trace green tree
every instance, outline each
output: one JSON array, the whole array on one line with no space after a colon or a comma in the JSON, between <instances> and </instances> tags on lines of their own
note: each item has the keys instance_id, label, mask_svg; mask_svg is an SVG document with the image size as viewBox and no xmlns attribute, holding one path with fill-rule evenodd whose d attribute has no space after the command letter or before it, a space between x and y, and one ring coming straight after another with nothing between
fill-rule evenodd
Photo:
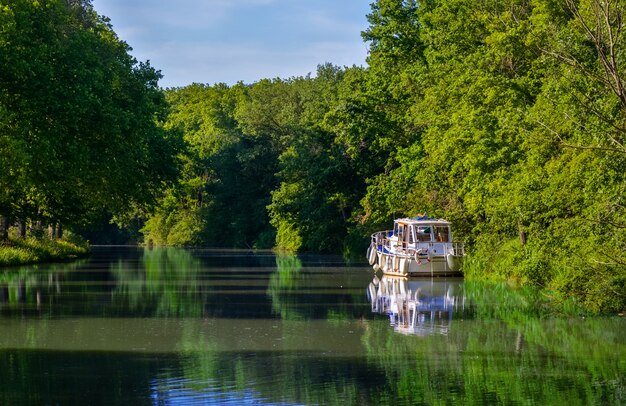
<instances>
[{"instance_id":1,"label":"green tree","mask_svg":"<svg viewBox=\"0 0 626 406\"><path fill-rule=\"evenodd\" d=\"M163 182L176 176L177 165L174 157L179 146L177 135L165 131L160 124L165 119L166 107L162 93L158 87L159 73L147 63L138 63L129 53L131 48L116 36L106 18L97 15L89 1L47 0L35 2L23 0L5 0L0 3L2 26L0 45L0 150L2 162L0 216L25 223L29 220L51 223L60 222L70 227L88 221L92 213L105 209L116 215L124 214L134 207L142 207L153 202Z\"/></svg>"},{"instance_id":2,"label":"green tree","mask_svg":"<svg viewBox=\"0 0 626 406\"><path fill-rule=\"evenodd\" d=\"M148 238L159 244L181 245L196 244L227 247L270 247L274 238L268 224L265 207L269 202L270 191L275 185L276 144L269 136L255 132L250 123L246 122L248 133L243 131L241 122L246 120L246 113L242 109L252 90L242 85L231 87L222 84L209 86L195 84L183 88L170 90L167 96L173 109L166 127L182 133L188 146L187 153L183 156L184 168L178 184L168 190L155 214L149 218L144 230Z\"/></svg>"},{"instance_id":3,"label":"green tree","mask_svg":"<svg viewBox=\"0 0 626 406\"><path fill-rule=\"evenodd\" d=\"M370 178L363 206L365 223L376 223L395 215L411 215L423 212L451 218L482 264L481 273L532 283L556 292L559 298L575 295L593 309L619 309L624 307L624 182L622 68L623 43L620 30L623 6L615 2L582 1L559 4L549 1L491 1L478 3L461 0L425 2L381 1L374 3L370 29L363 36L372 43L369 71L378 73L368 86L370 94L383 90L390 98L384 109L402 131L379 174ZM411 47L404 40L411 35L415 38Z\"/></svg>"},{"instance_id":4,"label":"green tree","mask_svg":"<svg viewBox=\"0 0 626 406\"><path fill-rule=\"evenodd\" d=\"M358 165L357 155L349 150L350 146L340 140L337 134L346 110L340 107L340 93L347 73L358 68L342 69L328 64L318 66L316 78L301 78L292 82L291 110L299 113L293 116L291 142L280 154L278 178L281 184L272 194L272 204L268 207L272 223L277 229L277 247L289 251L317 251L334 252L345 248L353 213L365 188L364 178Z\"/></svg>"}]
</instances>

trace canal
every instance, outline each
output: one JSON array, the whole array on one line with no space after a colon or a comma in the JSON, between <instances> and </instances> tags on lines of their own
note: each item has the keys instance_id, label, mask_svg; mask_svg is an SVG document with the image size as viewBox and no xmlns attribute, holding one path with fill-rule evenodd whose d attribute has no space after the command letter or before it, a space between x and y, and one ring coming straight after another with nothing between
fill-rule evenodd
<instances>
[{"instance_id":1,"label":"canal","mask_svg":"<svg viewBox=\"0 0 626 406\"><path fill-rule=\"evenodd\" d=\"M396 279L377 275L366 263L350 264L335 256L283 256L268 252L121 247L94 247L92 257L77 262L0 270L0 405L132 404L137 405L353 405L524 404L611 405L626 404L626 320L622 317L587 317L557 314L540 294L529 290L452 278Z\"/></svg>"}]
</instances>

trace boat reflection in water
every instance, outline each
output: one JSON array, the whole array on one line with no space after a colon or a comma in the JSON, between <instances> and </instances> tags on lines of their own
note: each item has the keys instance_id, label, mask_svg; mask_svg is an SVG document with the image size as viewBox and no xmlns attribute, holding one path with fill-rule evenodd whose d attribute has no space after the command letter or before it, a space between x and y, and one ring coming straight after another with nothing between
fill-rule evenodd
<instances>
[{"instance_id":1,"label":"boat reflection in water","mask_svg":"<svg viewBox=\"0 0 626 406\"><path fill-rule=\"evenodd\" d=\"M435 334L447 335L452 321L453 312L459 312L465 309L465 298L462 292L462 278L407 278L388 276L384 275L380 280L376 275L368 287L368 295L372 308L372 312L388 315L391 323L395 331L403 334L424 336Z\"/></svg>"}]
</instances>

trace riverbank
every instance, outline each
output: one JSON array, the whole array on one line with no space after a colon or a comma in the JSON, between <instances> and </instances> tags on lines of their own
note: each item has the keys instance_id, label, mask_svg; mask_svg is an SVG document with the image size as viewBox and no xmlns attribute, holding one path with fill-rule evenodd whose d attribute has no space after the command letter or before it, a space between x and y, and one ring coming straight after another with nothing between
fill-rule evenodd
<instances>
[{"instance_id":1,"label":"riverbank","mask_svg":"<svg viewBox=\"0 0 626 406\"><path fill-rule=\"evenodd\" d=\"M468 256L465 261L463 271L466 280L476 280L486 282L505 282L514 287L537 289L548 306L557 313L587 315L626 315L626 268L615 263L590 262L586 264L579 258L572 256L568 262L557 257L558 253L543 252L535 245L521 245L518 240L512 240L502 245L499 251L494 251L490 254L484 245Z\"/></svg>"},{"instance_id":2,"label":"riverbank","mask_svg":"<svg viewBox=\"0 0 626 406\"><path fill-rule=\"evenodd\" d=\"M7 241L0 243L0 267L22 265L45 262L50 262L70 260L86 256L89 252L89 247L88 243L82 243L72 242L65 240L53 240L45 238L31 238L21 239L9 238Z\"/></svg>"}]
</instances>

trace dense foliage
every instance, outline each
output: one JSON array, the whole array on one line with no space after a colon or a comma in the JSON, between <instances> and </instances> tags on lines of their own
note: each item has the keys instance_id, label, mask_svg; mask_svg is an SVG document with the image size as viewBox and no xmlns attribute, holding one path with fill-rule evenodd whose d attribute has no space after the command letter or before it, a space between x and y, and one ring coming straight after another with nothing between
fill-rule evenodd
<instances>
[{"instance_id":1,"label":"dense foliage","mask_svg":"<svg viewBox=\"0 0 626 406\"><path fill-rule=\"evenodd\" d=\"M367 68L320 66L315 77L265 80L249 85L193 85L166 93L173 110L166 126L181 131L190 147L180 184L170 189L144 230L157 243L263 247L275 246L284 250L340 251L361 254L369 232L389 225L394 217L424 213L449 219L456 225L457 238L467 241L471 254L466 275L509 279L542 287L557 300L576 297L595 310L622 310L626 305L626 179L626 93L624 86L626 47L623 34L624 5L618 1L491 0L479 2L464 0L378 0L371 5L370 26L362 35L371 48Z\"/></svg>"},{"instance_id":2,"label":"dense foliage","mask_svg":"<svg viewBox=\"0 0 626 406\"><path fill-rule=\"evenodd\" d=\"M98 16L88 0L0 0L0 239L7 239L7 225L18 223L23 237L27 225L39 229L51 223L71 227L86 223L105 214L122 216L153 201L163 182L176 176L177 165L175 158L178 148L176 134L165 131L160 124L166 117L166 106L162 91L158 86L159 72L146 63L139 63L129 54L130 48L116 36L106 18Z\"/></svg>"}]
</instances>

